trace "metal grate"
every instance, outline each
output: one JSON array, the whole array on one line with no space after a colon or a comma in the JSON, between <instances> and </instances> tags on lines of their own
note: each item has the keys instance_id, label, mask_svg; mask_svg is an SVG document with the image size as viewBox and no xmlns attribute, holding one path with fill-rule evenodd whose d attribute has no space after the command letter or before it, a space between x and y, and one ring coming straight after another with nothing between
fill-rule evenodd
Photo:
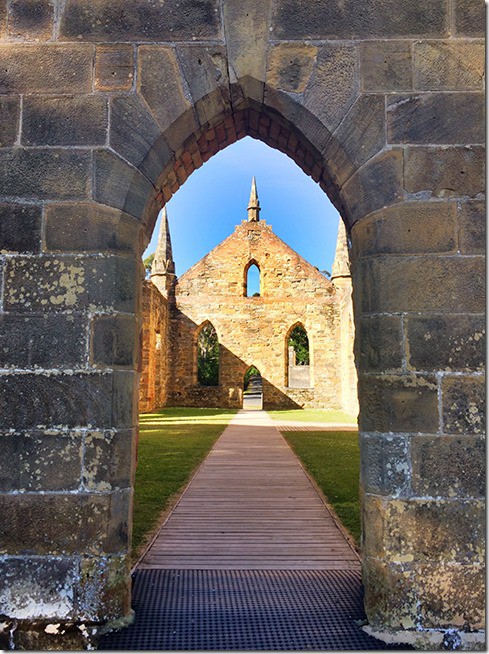
<instances>
[{"instance_id":1,"label":"metal grate","mask_svg":"<svg viewBox=\"0 0 489 654\"><path fill-rule=\"evenodd\" d=\"M365 634L354 622L364 617L360 574L355 571L308 571L168 570L147 569L136 572L133 579L133 606L136 612L135 623L128 628L107 635L100 639L98 649L107 650L370 650L389 649L385 644Z\"/></svg>"}]
</instances>

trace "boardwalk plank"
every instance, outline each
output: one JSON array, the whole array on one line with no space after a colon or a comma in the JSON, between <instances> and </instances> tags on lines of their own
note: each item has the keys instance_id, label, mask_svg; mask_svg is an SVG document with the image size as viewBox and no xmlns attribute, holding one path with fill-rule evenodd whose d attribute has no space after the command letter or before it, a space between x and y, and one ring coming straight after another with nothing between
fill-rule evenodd
<instances>
[{"instance_id":1,"label":"boardwalk plank","mask_svg":"<svg viewBox=\"0 0 489 654\"><path fill-rule=\"evenodd\" d=\"M249 412L241 411L223 433L140 563L139 568L225 570L359 570L359 559L339 528L274 423L263 411Z\"/></svg>"}]
</instances>

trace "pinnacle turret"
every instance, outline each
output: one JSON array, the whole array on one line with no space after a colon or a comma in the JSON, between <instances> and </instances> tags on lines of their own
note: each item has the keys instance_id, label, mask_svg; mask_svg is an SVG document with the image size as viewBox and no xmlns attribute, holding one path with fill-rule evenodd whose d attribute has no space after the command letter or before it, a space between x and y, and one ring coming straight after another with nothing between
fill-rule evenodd
<instances>
[{"instance_id":1,"label":"pinnacle turret","mask_svg":"<svg viewBox=\"0 0 489 654\"><path fill-rule=\"evenodd\" d=\"M247 207L248 215L248 221L255 222L259 222L260 203L259 203L256 185L256 180L253 175L252 182L249 202Z\"/></svg>"},{"instance_id":2,"label":"pinnacle turret","mask_svg":"<svg viewBox=\"0 0 489 654\"><path fill-rule=\"evenodd\" d=\"M161 222L156 251L152 265L150 278L162 293L166 294L169 289L172 285L175 277L175 267L173 259L170 233L166 207L164 207L162 213Z\"/></svg>"},{"instance_id":3,"label":"pinnacle turret","mask_svg":"<svg viewBox=\"0 0 489 654\"><path fill-rule=\"evenodd\" d=\"M338 280L342 278L349 278L351 277L349 260L346 229L343 220L340 218L339 222L336 248L334 262L333 262L331 279L334 283L338 283Z\"/></svg>"}]
</instances>

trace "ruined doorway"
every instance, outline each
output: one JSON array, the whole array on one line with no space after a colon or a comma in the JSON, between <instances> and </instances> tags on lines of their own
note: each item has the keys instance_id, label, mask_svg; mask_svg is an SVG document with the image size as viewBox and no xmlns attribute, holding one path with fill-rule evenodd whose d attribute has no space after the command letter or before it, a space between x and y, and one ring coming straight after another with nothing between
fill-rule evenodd
<instances>
[{"instance_id":1,"label":"ruined doorway","mask_svg":"<svg viewBox=\"0 0 489 654\"><path fill-rule=\"evenodd\" d=\"M243 381L243 409L248 410L261 410L263 407L263 381L260 371L253 364L245 373Z\"/></svg>"}]
</instances>

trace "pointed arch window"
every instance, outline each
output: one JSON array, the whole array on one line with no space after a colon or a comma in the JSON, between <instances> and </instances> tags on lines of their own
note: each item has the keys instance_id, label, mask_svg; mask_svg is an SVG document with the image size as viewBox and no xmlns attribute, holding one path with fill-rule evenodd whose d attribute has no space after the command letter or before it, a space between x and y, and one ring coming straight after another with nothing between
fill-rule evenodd
<instances>
[{"instance_id":1,"label":"pointed arch window","mask_svg":"<svg viewBox=\"0 0 489 654\"><path fill-rule=\"evenodd\" d=\"M198 383L203 386L219 386L219 370L220 348L217 333L213 325L209 321L200 328L197 339L197 375Z\"/></svg>"},{"instance_id":2,"label":"pointed arch window","mask_svg":"<svg viewBox=\"0 0 489 654\"><path fill-rule=\"evenodd\" d=\"M263 409L263 382L261 374L257 366L251 365L245 373L243 380L243 408L249 410Z\"/></svg>"},{"instance_id":3,"label":"pointed arch window","mask_svg":"<svg viewBox=\"0 0 489 654\"><path fill-rule=\"evenodd\" d=\"M310 371L310 356L309 339L306 330L302 324L298 323L289 332L287 339L287 386L290 388L307 388L311 387Z\"/></svg>"},{"instance_id":4,"label":"pointed arch window","mask_svg":"<svg viewBox=\"0 0 489 654\"><path fill-rule=\"evenodd\" d=\"M255 260L251 260L247 265L245 269L244 280L244 297L259 297L261 294L261 274L260 269L258 264Z\"/></svg>"}]
</instances>

